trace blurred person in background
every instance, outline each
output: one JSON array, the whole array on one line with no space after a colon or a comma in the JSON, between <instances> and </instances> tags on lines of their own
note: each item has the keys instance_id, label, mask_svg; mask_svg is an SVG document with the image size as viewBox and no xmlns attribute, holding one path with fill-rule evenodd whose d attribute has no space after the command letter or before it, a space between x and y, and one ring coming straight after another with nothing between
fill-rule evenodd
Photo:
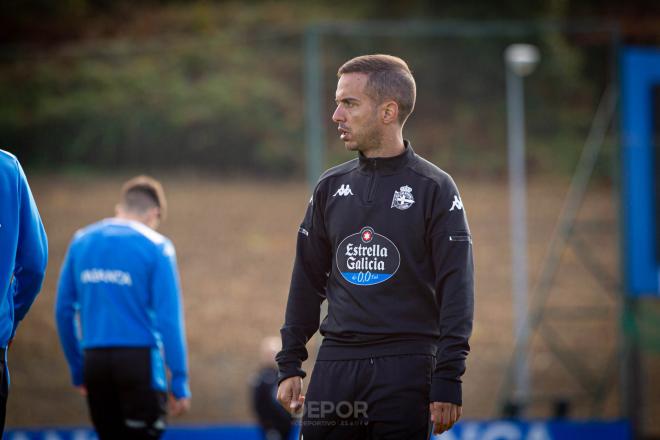
<instances>
[{"instance_id":1,"label":"blurred person in background","mask_svg":"<svg viewBox=\"0 0 660 440\"><path fill-rule=\"evenodd\" d=\"M100 439L158 439L165 429L168 398L168 386L165 365L169 368L169 414L176 416L189 410L190 396L182 300L174 246L169 239L155 231L166 214L166 202L161 183L151 178L140 175L124 184L115 217L102 220L78 231L71 242L61 270L56 303L56 320L62 346L70 368L73 383L87 399L91 418Z\"/></svg>"},{"instance_id":2,"label":"blurred person in background","mask_svg":"<svg viewBox=\"0 0 660 440\"><path fill-rule=\"evenodd\" d=\"M4 430L9 382L7 359L7 349L13 339L20 321L25 317L41 288L47 264L48 250L47 237L39 213L23 170L16 157L0 149L0 290L2 294L0 308L0 438Z\"/></svg>"},{"instance_id":3,"label":"blurred person in background","mask_svg":"<svg viewBox=\"0 0 660 440\"><path fill-rule=\"evenodd\" d=\"M332 118L347 149L358 153L358 158L326 171L318 181L299 230L297 249L282 335L283 350L278 354L279 380L278 400L293 412L303 410L302 433L305 440L394 439L421 440L450 429L462 414L462 383L473 320L473 262L471 237L462 201L454 181L447 173L415 154L409 141L403 138L402 129L415 104L417 86L405 61L388 55L366 55L349 60L339 69L335 111ZM320 305L328 299L328 313L320 327L323 338L306 396L301 393L305 373L300 366L308 356L305 344L319 328Z\"/></svg>"},{"instance_id":4,"label":"blurred person in background","mask_svg":"<svg viewBox=\"0 0 660 440\"><path fill-rule=\"evenodd\" d=\"M264 440L287 440L292 430L292 418L288 411L283 408L277 400L278 372L275 356L281 350L281 344L278 337L267 337L262 340L260 350L260 370L252 380L250 385L253 411L257 417L263 436Z\"/></svg>"}]
</instances>

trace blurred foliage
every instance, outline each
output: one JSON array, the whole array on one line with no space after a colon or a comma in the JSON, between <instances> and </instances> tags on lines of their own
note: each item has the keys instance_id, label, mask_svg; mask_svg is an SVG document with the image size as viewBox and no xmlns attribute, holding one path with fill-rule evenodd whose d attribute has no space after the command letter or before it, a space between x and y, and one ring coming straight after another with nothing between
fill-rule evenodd
<instances>
[{"instance_id":1,"label":"blurred foliage","mask_svg":"<svg viewBox=\"0 0 660 440\"><path fill-rule=\"evenodd\" d=\"M355 2L287 1L221 2L74 0L8 0L0 4L0 36L6 43L0 50L0 144L18 153L25 162L36 166L147 167L202 167L229 173L246 172L285 176L304 173L304 115L302 39L305 25L320 20L348 20L378 18L560 18L571 11L570 2L546 0L466 3L462 4L429 1ZM327 37L323 41L325 102L330 164L345 158L331 124L336 68L349 57L368 52L387 52L404 57L414 69L419 89L418 106L405 131L418 151L451 170L466 170L499 174L505 169L506 121L502 52L512 38L372 38ZM582 144L600 94L612 75L609 35L574 35L546 32L529 39L540 47L544 57L537 73L529 78L527 96L531 169L571 171Z\"/></svg>"},{"instance_id":2,"label":"blurred foliage","mask_svg":"<svg viewBox=\"0 0 660 440\"><path fill-rule=\"evenodd\" d=\"M149 47L119 42L104 47L74 48L72 53L63 52L13 61L0 68L0 93L4 98L0 110L0 131L4 145L18 145L29 161L41 165L80 163L108 166L145 166L200 165L222 170L268 171L279 175L300 168L299 133L302 122L298 51L299 39L269 40L267 48L255 42L246 50L235 50L236 42L221 37L190 44L181 41Z\"/></svg>"}]
</instances>

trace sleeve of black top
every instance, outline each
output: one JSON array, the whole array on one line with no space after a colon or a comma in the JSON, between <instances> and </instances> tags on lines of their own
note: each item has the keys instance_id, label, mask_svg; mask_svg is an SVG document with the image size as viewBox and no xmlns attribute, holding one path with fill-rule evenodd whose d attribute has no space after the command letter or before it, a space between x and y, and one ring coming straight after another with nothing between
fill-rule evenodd
<instances>
[{"instance_id":1,"label":"sleeve of black top","mask_svg":"<svg viewBox=\"0 0 660 440\"><path fill-rule=\"evenodd\" d=\"M296 254L287 305L284 325L281 329L282 347L276 358L279 370L278 383L289 377L297 376L305 377L306 373L301 368L303 361L307 359L308 355L305 345L319 328L320 322L320 307L325 298L326 288L331 263L331 249L326 235L322 211L322 198L318 186L309 204L305 217L299 229L297 239Z\"/></svg>"},{"instance_id":2,"label":"sleeve of black top","mask_svg":"<svg viewBox=\"0 0 660 440\"><path fill-rule=\"evenodd\" d=\"M472 248L472 240L465 212L457 187L450 177L444 184L437 187L433 203L430 233L433 264L436 276L435 285L439 314L440 335L437 347L437 355L430 396L432 402L448 402L462 405L462 383L461 378L466 368L466 359L470 349L468 341L472 331L474 304L474 272Z\"/></svg>"}]
</instances>

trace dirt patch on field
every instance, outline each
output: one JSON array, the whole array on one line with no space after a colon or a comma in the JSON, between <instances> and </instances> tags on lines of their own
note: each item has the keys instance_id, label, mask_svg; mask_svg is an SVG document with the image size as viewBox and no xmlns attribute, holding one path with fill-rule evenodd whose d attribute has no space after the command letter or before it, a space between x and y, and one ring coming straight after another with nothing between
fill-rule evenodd
<instances>
[{"instance_id":1,"label":"dirt patch on field","mask_svg":"<svg viewBox=\"0 0 660 440\"><path fill-rule=\"evenodd\" d=\"M181 422L243 422L252 420L246 390L250 375L257 367L260 338L277 333L283 319L297 230L309 197L305 184L236 181L164 176L171 213L162 230L177 246L184 296L191 369L193 409ZM60 265L72 234L83 225L111 215L123 177L81 178L45 176L32 179L33 188L49 234L51 258L44 290L20 330L10 354L12 388L8 412L8 426L87 424L85 404L70 386L66 362L60 350L53 317L55 290ZM507 186L501 182L457 177L474 235L477 276L476 318L464 388L465 418L486 418L498 415L497 400L513 344ZM579 350L589 378L595 379L604 372L617 340L618 302L607 294L590 275L573 251L567 250L550 303L572 311L579 305L600 305L602 314L587 321L575 319L551 321L555 337ZM574 415L589 416L592 406L581 395L578 381L550 353L547 344L537 337L532 361L535 396L539 399L532 412L541 417L550 414L548 396L573 398ZM531 185L529 195L529 244L531 280L535 280L567 188L567 181L556 179L536 179ZM581 230L595 257L616 279L618 271L618 241L613 194L608 187L593 187L580 216L592 222ZM615 417L618 413L616 366L611 378L613 391L595 416Z\"/></svg>"}]
</instances>

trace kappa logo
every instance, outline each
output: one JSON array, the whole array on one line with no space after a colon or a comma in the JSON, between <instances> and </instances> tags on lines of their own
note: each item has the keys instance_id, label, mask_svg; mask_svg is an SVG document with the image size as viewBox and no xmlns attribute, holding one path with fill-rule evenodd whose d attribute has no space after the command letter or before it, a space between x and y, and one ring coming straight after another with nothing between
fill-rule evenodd
<instances>
[{"instance_id":1,"label":"kappa logo","mask_svg":"<svg viewBox=\"0 0 660 440\"><path fill-rule=\"evenodd\" d=\"M338 190L333 194L333 197L338 196L351 196L355 194L353 194L349 184L342 184Z\"/></svg>"},{"instance_id":2,"label":"kappa logo","mask_svg":"<svg viewBox=\"0 0 660 440\"><path fill-rule=\"evenodd\" d=\"M412 194L412 188L406 185L402 186L399 191L394 192L391 208L396 208L400 210L405 210L411 207L415 203L414 198Z\"/></svg>"},{"instance_id":3,"label":"kappa logo","mask_svg":"<svg viewBox=\"0 0 660 440\"><path fill-rule=\"evenodd\" d=\"M448 211L454 211L454 209L461 210L463 209L463 204L459 196L458 195L454 195L454 197L452 205L450 210Z\"/></svg>"}]
</instances>

